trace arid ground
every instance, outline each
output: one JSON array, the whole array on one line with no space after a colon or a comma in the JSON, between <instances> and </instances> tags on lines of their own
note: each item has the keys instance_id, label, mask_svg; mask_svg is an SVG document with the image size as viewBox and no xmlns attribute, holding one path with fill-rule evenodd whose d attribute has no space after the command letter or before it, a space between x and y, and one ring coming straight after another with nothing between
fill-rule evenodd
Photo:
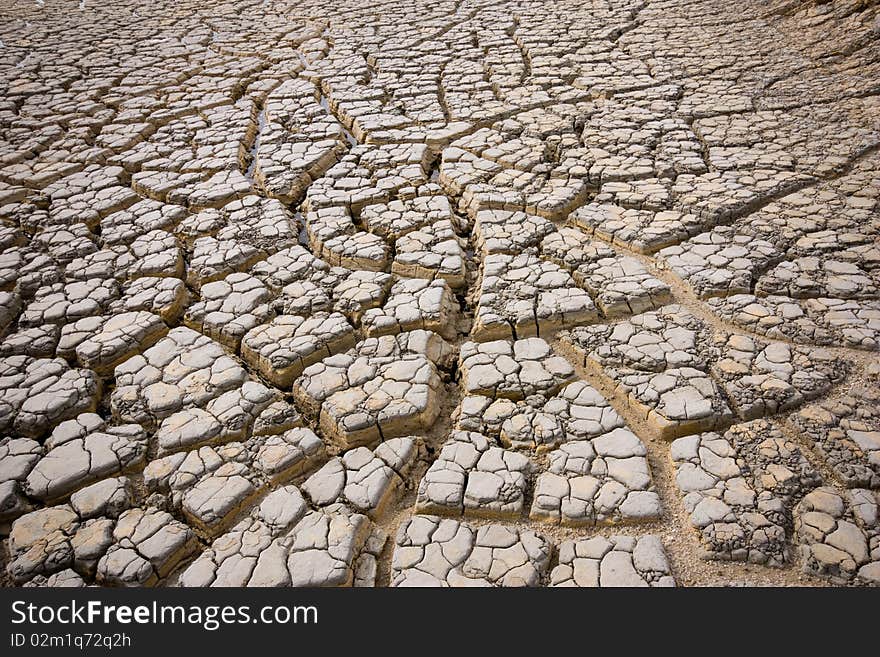
<instances>
[{"instance_id":1,"label":"arid ground","mask_svg":"<svg viewBox=\"0 0 880 657\"><path fill-rule=\"evenodd\" d=\"M0 525L2 582L14 586L510 586L879 585L880 565L880 3L866 0L437 0L240 0L0 0Z\"/></svg>"}]
</instances>

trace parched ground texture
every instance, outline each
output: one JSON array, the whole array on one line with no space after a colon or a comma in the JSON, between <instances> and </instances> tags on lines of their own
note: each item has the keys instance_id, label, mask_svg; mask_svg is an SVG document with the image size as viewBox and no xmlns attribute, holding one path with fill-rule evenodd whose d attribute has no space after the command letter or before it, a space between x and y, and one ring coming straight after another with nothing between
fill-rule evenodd
<instances>
[{"instance_id":1,"label":"parched ground texture","mask_svg":"<svg viewBox=\"0 0 880 657\"><path fill-rule=\"evenodd\" d=\"M879 585L880 564L880 5L870 0L793 1L659 0L238 1L0 0L0 522L2 583L17 586L500 586Z\"/></svg>"}]
</instances>

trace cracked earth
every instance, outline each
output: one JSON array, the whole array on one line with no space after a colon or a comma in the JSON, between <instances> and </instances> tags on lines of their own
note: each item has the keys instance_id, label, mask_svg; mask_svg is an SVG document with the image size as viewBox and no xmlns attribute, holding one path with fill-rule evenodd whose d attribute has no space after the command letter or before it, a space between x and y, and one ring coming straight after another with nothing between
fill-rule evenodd
<instances>
[{"instance_id":1,"label":"cracked earth","mask_svg":"<svg viewBox=\"0 0 880 657\"><path fill-rule=\"evenodd\" d=\"M880 5L869 0L730 2L719 0L446 0L438 2L190 1L0 0L0 579L13 586L642 586L879 585L880 573Z\"/></svg>"}]
</instances>

